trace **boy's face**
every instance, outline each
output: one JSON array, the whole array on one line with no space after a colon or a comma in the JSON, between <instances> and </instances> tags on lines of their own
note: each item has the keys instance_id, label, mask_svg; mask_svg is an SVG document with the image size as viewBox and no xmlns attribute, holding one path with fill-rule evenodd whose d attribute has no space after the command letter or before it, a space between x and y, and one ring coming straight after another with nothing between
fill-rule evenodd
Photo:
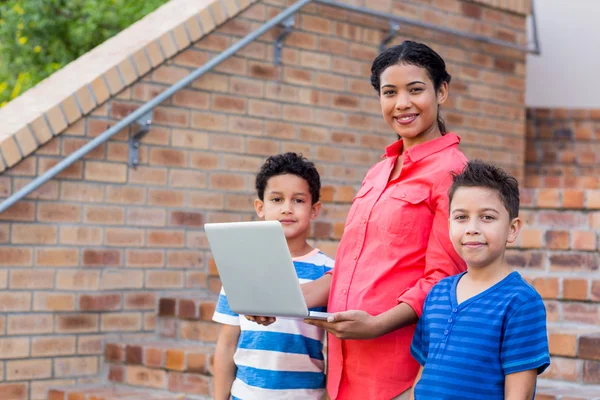
<instances>
[{"instance_id":1,"label":"boy's face","mask_svg":"<svg viewBox=\"0 0 600 400\"><path fill-rule=\"evenodd\" d=\"M310 220L316 218L321 206L320 202L312 204L312 198L309 189L308 182L304 179L292 174L283 174L268 179L264 194L264 202L259 199L255 200L255 207L258 216L266 220L278 220L282 225L287 240L308 236L310 225Z\"/></svg>"},{"instance_id":2,"label":"boy's face","mask_svg":"<svg viewBox=\"0 0 600 400\"><path fill-rule=\"evenodd\" d=\"M479 268L502 263L506 245L515 241L518 235L522 223L518 217L510 220L508 211L505 207L498 192L489 188L477 187L460 187L455 191L450 208L450 238L456 251L460 255L470 268Z\"/></svg>"}]
</instances>

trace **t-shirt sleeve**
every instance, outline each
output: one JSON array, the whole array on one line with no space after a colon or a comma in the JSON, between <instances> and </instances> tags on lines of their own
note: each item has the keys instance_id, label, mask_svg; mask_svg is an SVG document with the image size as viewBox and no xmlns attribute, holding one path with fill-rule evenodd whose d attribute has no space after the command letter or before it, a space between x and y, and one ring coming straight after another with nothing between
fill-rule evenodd
<instances>
[{"instance_id":1,"label":"t-shirt sleeve","mask_svg":"<svg viewBox=\"0 0 600 400\"><path fill-rule=\"evenodd\" d=\"M428 315L427 306L427 301L426 299L423 308L423 313L419 319L417 323L416 328L411 345L410 350L411 354L420 365L425 366L428 355L429 341L429 330L426 324L427 319Z\"/></svg>"},{"instance_id":2,"label":"t-shirt sleeve","mask_svg":"<svg viewBox=\"0 0 600 400\"><path fill-rule=\"evenodd\" d=\"M504 332L501 351L501 363L505 375L518 372L536 369L539 375L549 366L550 362L546 324L546 311L542 300L537 294L535 297L523 303L509 318Z\"/></svg>"},{"instance_id":3,"label":"t-shirt sleeve","mask_svg":"<svg viewBox=\"0 0 600 400\"><path fill-rule=\"evenodd\" d=\"M224 324L236 326L240 326L239 314L235 313L230 309L226 295L222 287L213 317L213 321Z\"/></svg>"}]
</instances>

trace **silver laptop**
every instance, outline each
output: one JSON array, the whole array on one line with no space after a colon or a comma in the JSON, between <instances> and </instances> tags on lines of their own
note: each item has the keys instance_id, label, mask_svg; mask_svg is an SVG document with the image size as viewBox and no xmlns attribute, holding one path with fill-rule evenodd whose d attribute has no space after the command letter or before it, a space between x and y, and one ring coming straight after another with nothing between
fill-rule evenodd
<instances>
[{"instance_id":1,"label":"silver laptop","mask_svg":"<svg viewBox=\"0 0 600 400\"><path fill-rule=\"evenodd\" d=\"M328 319L329 313L309 311L305 302L281 224L277 221L256 221L252 222L208 223L204 225L210 246L231 310L239 314L246 315L297 318Z\"/></svg>"}]
</instances>

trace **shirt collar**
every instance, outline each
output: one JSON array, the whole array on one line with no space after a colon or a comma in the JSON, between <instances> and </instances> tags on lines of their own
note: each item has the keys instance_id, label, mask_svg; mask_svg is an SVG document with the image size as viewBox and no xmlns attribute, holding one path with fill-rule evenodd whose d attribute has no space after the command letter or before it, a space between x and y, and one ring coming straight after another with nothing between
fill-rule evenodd
<instances>
[{"instance_id":1,"label":"shirt collar","mask_svg":"<svg viewBox=\"0 0 600 400\"><path fill-rule=\"evenodd\" d=\"M454 145L460 143L460 138L454 133L450 132L443 136L414 146L407 150L406 154L413 162L417 162L430 155L438 152L446 148ZM386 147L385 157L396 157L401 154L403 147L403 141L401 139Z\"/></svg>"}]
</instances>

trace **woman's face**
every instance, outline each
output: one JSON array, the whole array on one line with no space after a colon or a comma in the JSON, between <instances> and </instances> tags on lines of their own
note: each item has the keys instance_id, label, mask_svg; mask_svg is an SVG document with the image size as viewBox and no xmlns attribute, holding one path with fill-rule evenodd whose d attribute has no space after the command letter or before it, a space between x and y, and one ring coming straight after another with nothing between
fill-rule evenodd
<instances>
[{"instance_id":1,"label":"woman's face","mask_svg":"<svg viewBox=\"0 0 600 400\"><path fill-rule=\"evenodd\" d=\"M380 77L380 91L379 96L383 118L387 123L403 140L406 148L441 136L437 122L438 108L447 98L448 86L445 81L436 93L433 82L424 68L412 65L399 64L390 66L383 71Z\"/></svg>"}]
</instances>

